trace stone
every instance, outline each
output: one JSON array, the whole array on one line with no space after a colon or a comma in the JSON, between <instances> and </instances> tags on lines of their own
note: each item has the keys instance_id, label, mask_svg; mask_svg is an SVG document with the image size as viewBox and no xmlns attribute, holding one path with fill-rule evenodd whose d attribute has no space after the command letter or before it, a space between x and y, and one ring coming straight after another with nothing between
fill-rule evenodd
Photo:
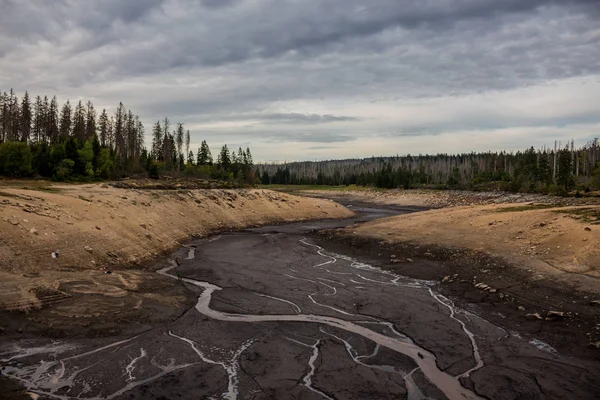
<instances>
[{"instance_id":1,"label":"stone","mask_svg":"<svg viewBox=\"0 0 600 400\"><path fill-rule=\"evenodd\" d=\"M445 276L442 280L442 282L448 282L450 280L450 276Z\"/></svg>"},{"instance_id":2,"label":"stone","mask_svg":"<svg viewBox=\"0 0 600 400\"><path fill-rule=\"evenodd\" d=\"M29 221L27 219L23 219L24 224L25 223L29 223Z\"/></svg>"},{"instance_id":3,"label":"stone","mask_svg":"<svg viewBox=\"0 0 600 400\"><path fill-rule=\"evenodd\" d=\"M13 225L15 225L15 226L20 224L21 223L17 220L13 219L9 219L8 222L9 222Z\"/></svg>"},{"instance_id":4,"label":"stone","mask_svg":"<svg viewBox=\"0 0 600 400\"><path fill-rule=\"evenodd\" d=\"M539 313L529 313L531 314L526 314L526 319L531 320L541 320L543 319Z\"/></svg>"},{"instance_id":5,"label":"stone","mask_svg":"<svg viewBox=\"0 0 600 400\"><path fill-rule=\"evenodd\" d=\"M30 234L38 235L38 231L34 228L31 228L29 231Z\"/></svg>"},{"instance_id":6,"label":"stone","mask_svg":"<svg viewBox=\"0 0 600 400\"><path fill-rule=\"evenodd\" d=\"M412 262L410 263L414 262L411 258L407 258L406 261L408 262Z\"/></svg>"},{"instance_id":7,"label":"stone","mask_svg":"<svg viewBox=\"0 0 600 400\"><path fill-rule=\"evenodd\" d=\"M525 311L525 307L522 306L518 306L518 310L521 311Z\"/></svg>"},{"instance_id":8,"label":"stone","mask_svg":"<svg viewBox=\"0 0 600 400\"><path fill-rule=\"evenodd\" d=\"M145 234L145 237L149 239L153 238L152 237L152 236L149 232Z\"/></svg>"},{"instance_id":9,"label":"stone","mask_svg":"<svg viewBox=\"0 0 600 400\"><path fill-rule=\"evenodd\" d=\"M600 306L600 300L591 300L589 304L593 306Z\"/></svg>"},{"instance_id":10,"label":"stone","mask_svg":"<svg viewBox=\"0 0 600 400\"><path fill-rule=\"evenodd\" d=\"M595 341L597 342L592 342L588 344L588 348L591 348L600 349L600 341Z\"/></svg>"},{"instance_id":11,"label":"stone","mask_svg":"<svg viewBox=\"0 0 600 400\"><path fill-rule=\"evenodd\" d=\"M564 318L565 314L564 312L558 311L548 311L546 315L547 319L549 318L552 319Z\"/></svg>"},{"instance_id":12,"label":"stone","mask_svg":"<svg viewBox=\"0 0 600 400\"><path fill-rule=\"evenodd\" d=\"M585 227L585 229L584 227L585 231L589 231L593 230L589 227Z\"/></svg>"},{"instance_id":13,"label":"stone","mask_svg":"<svg viewBox=\"0 0 600 400\"><path fill-rule=\"evenodd\" d=\"M85 245L87 246L84 246L84 250L90 253L94 250L89 246Z\"/></svg>"},{"instance_id":14,"label":"stone","mask_svg":"<svg viewBox=\"0 0 600 400\"><path fill-rule=\"evenodd\" d=\"M98 226L95 226L95 229L100 230L102 229Z\"/></svg>"},{"instance_id":15,"label":"stone","mask_svg":"<svg viewBox=\"0 0 600 400\"><path fill-rule=\"evenodd\" d=\"M147 229L147 225L145 224L140 224L140 227L144 229Z\"/></svg>"}]
</instances>

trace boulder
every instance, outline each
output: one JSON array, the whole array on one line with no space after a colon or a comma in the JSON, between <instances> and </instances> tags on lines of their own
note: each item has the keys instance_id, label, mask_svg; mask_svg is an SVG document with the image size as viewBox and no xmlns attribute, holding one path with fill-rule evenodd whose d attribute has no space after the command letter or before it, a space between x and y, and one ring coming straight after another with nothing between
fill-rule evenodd
<instances>
[{"instance_id":1,"label":"boulder","mask_svg":"<svg viewBox=\"0 0 600 400\"><path fill-rule=\"evenodd\" d=\"M85 245L87 246L84 246L84 250L90 253L92 253L93 249L89 246Z\"/></svg>"}]
</instances>

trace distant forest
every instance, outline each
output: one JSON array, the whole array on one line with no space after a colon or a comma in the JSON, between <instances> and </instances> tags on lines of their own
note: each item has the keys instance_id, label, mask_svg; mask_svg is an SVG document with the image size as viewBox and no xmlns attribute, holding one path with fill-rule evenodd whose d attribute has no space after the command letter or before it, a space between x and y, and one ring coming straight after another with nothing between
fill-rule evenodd
<instances>
[{"instance_id":1,"label":"distant forest","mask_svg":"<svg viewBox=\"0 0 600 400\"><path fill-rule=\"evenodd\" d=\"M12 89L8 92L0 92L0 175L11 177L22 177L37 176L62 181L90 181L144 174L157 179L161 174L177 176L187 176L254 183L254 173L252 156L249 148L230 151L226 145L222 146L215 163L207 142L203 141L196 154L190 148L190 133L181 122L172 125L168 118L157 121L152 128L152 147L148 151L144 145L145 128L139 117L120 102L114 114L109 116L105 109L98 114L92 103L79 101L74 107L68 100L60 107L55 95L51 100L37 96L32 102L27 91L20 100Z\"/></svg>"},{"instance_id":2,"label":"distant forest","mask_svg":"<svg viewBox=\"0 0 600 400\"><path fill-rule=\"evenodd\" d=\"M385 157L380 157L312 162L295 162L284 164L262 164L257 166L257 174L263 184L348 185L352 184L385 188L407 188L424 187L492 190L496 189L517 192L532 192L556 194L566 194L574 190L588 192L592 190L600 190L600 146L598 138L576 149L572 141L564 147L557 143L553 149L545 148L536 150L532 147L527 150L514 153L500 152L472 153L451 155L447 154Z\"/></svg>"}]
</instances>

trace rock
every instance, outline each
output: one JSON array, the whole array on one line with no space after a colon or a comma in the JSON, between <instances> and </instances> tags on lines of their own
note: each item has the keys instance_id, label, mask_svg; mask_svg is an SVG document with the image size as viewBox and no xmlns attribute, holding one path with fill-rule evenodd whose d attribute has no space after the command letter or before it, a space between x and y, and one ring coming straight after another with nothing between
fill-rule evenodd
<instances>
[{"instance_id":1,"label":"rock","mask_svg":"<svg viewBox=\"0 0 600 400\"><path fill-rule=\"evenodd\" d=\"M87 246L84 246L84 250L90 253L94 250L89 246L85 245Z\"/></svg>"},{"instance_id":2,"label":"rock","mask_svg":"<svg viewBox=\"0 0 600 400\"><path fill-rule=\"evenodd\" d=\"M539 313L529 313L531 314L526 314L526 319L531 320L541 320L543 319Z\"/></svg>"},{"instance_id":3,"label":"rock","mask_svg":"<svg viewBox=\"0 0 600 400\"><path fill-rule=\"evenodd\" d=\"M149 232L145 234L145 237L149 239L153 238L152 237L152 236Z\"/></svg>"},{"instance_id":4,"label":"rock","mask_svg":"<svg viewBox=\"0 0 600 400\"><path fill-rule=\"evenodd\" d=\"M591 300L589 304L593 306L600 306L600 300Z\"/></svg>"},{"instance_id":5,"label":"rock","mask_svg":"<svg viewBox=\"0 0 600 400\"><path fill-rule=\"evenodd\" d=\"M144 229L147 229L147 225L145 224L140 224L140 227Z\"/></svg>"},{"instance_id":6,"label":"rock","mask_svg":"<svg viewBox=\"0 0 600 400\"><path fill-rule=\"evenodd\" d=\"M100 230L102 229L98 226L95 226L95 229Z\"/></svg>"},{"instance_id":7,"label":"rock","mask_svg":"<svg viewBox=\"0 0 600 400\"><path fill-rule=\"evenodd\" d=\"M414 262L411 258L407 258L406 261L408 262L412 262L410 263Z\"/></svg>"},{"instance_id":8,"label":"rock","mask_svg":"<svg viewBox=\"0 0 600 400\"><path fill-rule=\"evenodd\" d=\"M8 222L9 222L13 225L15 225L15 226L20 224L21 223L17 220L13 219L9 219Z\"/></svg>"},{"instance_id":9,"label":"rock","mask_svg":"<svg viewBox=\"0 0 600 400\"><path fill-rule=\"evenodd\" d=\"M445 276L442 280L442 282L448 282L450 278L450 276Z\"/></svg>"},{"instance_id":10,"label":"rock","mask_svg":"<svg viewBox=\"0 0 600 400\"><path fill-rule=\"evenodd\" d=\"M395 259L396 257L395 253L394 255L393 253L390 257L391 259Z\"/></svg>"},{"instance_id":11,"label":"rock","mask_svg":"<svg viewBox=\"0 0 600 400\"><path fill-rule=\"evenodd\" d=\"M30 234L38 235L38 231L34 228L31 228L29 231Z\"/></svg>"},{"instance_id":12,"label":"rock","mask_svg":"<svg viewBox=\"0 0 600 400\"><path fill-rule=\"evenodd\" d=\"M585 231L589 231L593 230L589 227L585 227L585 229L584 227Z\"/></svg>"},{"instance_id":13,"label":"rock","mask_svg":"<svg viewBox=\"0 0 600 400\"><path fill-rule=\"evenodd\" d=\"M558 311L548 311L546 315L546 319L548 320L548 319L552 320L553 319L564 318L565 314L564 312Z\"/></svg>"},{"instance_id":14,"label":"rock","mask_svg":"<svg viewBox=\"0 0 600 400\"><path fill-rule=\"evenodd\" d=\"M588 347L591 348L600 349L600 341L595 341L597 342L592 342L588 344Z\"/></svg>"},{"instance_id":15,"label":"rock","mask_svg":"<svg viewBox=\"0 0 600 400\"><path fill-rule=\"evenodd\" d=\"M24 224L25 223L29 223L29 221L27 219L23 219Z\"/></svg>"},{"instance_id":16,"label":"rock","mask_svg":"<svg viewBox=\"0 0 600 400\"><path fill-rule=\"evenodd\" d=\"M498 290L494 288L490 288L489 291L491 293L496 293L497 291Z\"/></svg>"},{"instance_id":17,"label":"rock","mask_svg":"<svg viewBox=\"0 0 600 400\"><path fill-rule=\"evenodd\" d=\"M525 307L522 306L518 306L518 310L521 311L525 311Z\"/></svg>"}]
</instances>

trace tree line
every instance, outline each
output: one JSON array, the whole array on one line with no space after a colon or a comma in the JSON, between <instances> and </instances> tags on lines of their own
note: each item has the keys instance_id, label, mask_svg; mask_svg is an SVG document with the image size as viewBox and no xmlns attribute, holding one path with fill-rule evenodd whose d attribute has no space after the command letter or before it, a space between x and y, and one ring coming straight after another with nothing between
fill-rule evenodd
<instances>
[{"instance_id":1,"label":"tree line","mask_svg":"<svg viewBox=\"0 0 600 400\"><path fill-rule=\"evenodd\" d=\"M587 191L600 189L600 144L597 138L576 149L572 141L563 147L557 142L553 148L535 149L531 147L525 151L511 152L492 152L478 153L422 155L415 156L375 157L360 159L332 160L316 162L297 162L282 164L262 164L257 166L257 174L263 184L348 185L352 184L385 188L412 188L416 187L482 189L497 189L518 192L533 192L557 194L565 194L573 190Z\"/></svg>"},{"instance_id":2,"label":"tree line","mask_svg":"<svg viewBox=\"0 0 600 400\"><path fill-rule=\"evenodd\" d=\"M120 103L112 116L104 108L99 114L91 101L78 101L74 107L68 99L61 107L56 97L38 96L32 101L27 91L20 100L12 89L0 93L0 174L11 177L39 176L61 181L77 180L84 181L118 178L135 174L146 174L157 179L162 174L191 176L253 182L254 176L252 156L249 148L231 153L227 146L223 145L215 164L207 143L203 141L195 156L190 147L190 133L180 121L171 129L171 123L167 117L153 125L152 138L152 147L149 152L144 145L145 129L139 117Z\"/></svg>"}]
</instances>

